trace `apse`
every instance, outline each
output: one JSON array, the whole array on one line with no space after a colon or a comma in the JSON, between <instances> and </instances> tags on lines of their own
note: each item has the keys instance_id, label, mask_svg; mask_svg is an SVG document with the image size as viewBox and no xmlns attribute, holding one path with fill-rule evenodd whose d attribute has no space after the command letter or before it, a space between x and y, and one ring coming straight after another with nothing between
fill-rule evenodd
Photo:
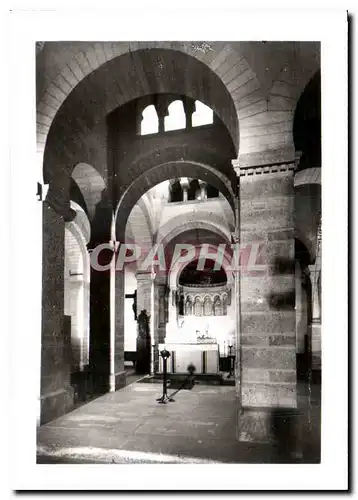
<instances>
[{"instance_id":1,"label":"apse","mask_svg":"<svg viewBox=\"0 0 358 500\"><path fill-rule=\"evenodd\" d=\"M186 266L182 272L179 279L179 284L185 286L197 285L202 286L213 286L224 285L227 283L227 279L225 271L221 266L219 270L216 270L217 265L214 260L206 260L205 263L204 268L200 271L201 266L197 259Z\"/></svg>"}]
</instances>

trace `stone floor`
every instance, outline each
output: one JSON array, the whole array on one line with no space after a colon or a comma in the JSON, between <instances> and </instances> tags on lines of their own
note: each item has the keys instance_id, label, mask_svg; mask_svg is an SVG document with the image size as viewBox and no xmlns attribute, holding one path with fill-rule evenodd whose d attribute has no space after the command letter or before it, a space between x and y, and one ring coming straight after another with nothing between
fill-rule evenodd
<instances>
[{"instance_id":1,"label":"stone floor","mask_svg":"<svg viewBox=\"0 0 358 500\"><path fill-rule=\"evenodd\" d=\"M158 404L156 400L161 394L161 386L157 384L134 383L114 393L109 393L86 404L66 415L39 428L38 432L37 463L208 463L212 462L231 463L259 463L282 462L275 451L270 445L247 443L239 443L236 439L236 409L235 388L228 386L215 386L195 385L192 390L181 390L175 397L175 402L164 405ZM319 387L310 388L310 399L307 407L307 391L301 388L301 404L303 400L309 412L309 428L305 428L303 434L308 451L297 461L302 462L315 462L319 460Z\"/></svg>"}]
</instances>

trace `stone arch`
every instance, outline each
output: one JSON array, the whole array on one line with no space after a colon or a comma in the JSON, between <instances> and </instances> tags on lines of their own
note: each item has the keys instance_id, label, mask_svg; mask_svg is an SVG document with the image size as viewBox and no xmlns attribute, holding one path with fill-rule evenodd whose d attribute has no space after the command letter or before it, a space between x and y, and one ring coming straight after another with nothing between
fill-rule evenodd
<instances>
[{"instance_id":1,"label":"stone arch","mask_svg":"<svg viewBox=\"0 0 358 500\"><path fill-rule=\"evenodd\" d=\"M71 200L71 208L76 211L76 215L73 221L65 223L65 256L64 279L64 311L66 315L71 316L71 371L83 370L84 366L88 364L89 360L89 310L90 288L90 258L87 249L87 244L90 238L90 225L87 217L83 209L76 203Z\"/></svg>"},{"instance_id":2,"label":"stone arch","mask_svg":"<svg viewBox=\"0 0 358 500\"><path fill-rule=\"evenodd\" d=\"M181 134L177 135L169 134L165 140L164 134L154 138L150 138L149 147L147 147L147 141L141 141L137 142L137 147L130 149L121 163L117 171L117 179L120 183L118 194L120 197L132 182L133 183L140 176L159 165L163 165L171 163L180 163L203 164L208 166L224 178L227 179L226 182L231 182L232 189L236 190L236 177L231 160L234 154L233 148L228 143L226 134L216 135L212 128L210 131L210 140L205 139L205 143L200 143L203 139L203 131L193 130L188 134L184 138ZM204 131L206 135L209 131Z\"/></svg>"},{"instance_id":3,"label":"stone arch","mask_svg":"<svg viewBox=\"0 0 358 500\"><path fill-rule=\"evenodd\" d=\"M94 167L86 163L78 163L74 168L71 175L81 191L87 207L90 219L92 220L94 216L97 203L101 200L103 191L106 187L106 184L103 178Z\"/></svg>"},{"instance_id":4,"label":"stone arch","mask_svg":"<svg viewBox=\"0 0 358 500\"><path fill-rule=\"evenodd\" d=\"M313 184L317 184L321 185L321 168L313 167L312 168L308 168L297 172L294 177L294 187L297 187L302 185Z\"/></svg>"},{"instance_id":5,"label":"stone arch","mask_svg":"<svg viewBox=\"0 0 358 500\"><path fill-rule=\"evenodd\" d=\"M301 265L302 268L306 268L313 262L312 255L310 248L310 246L306 244L305 238L302 238L302 235L295 235L295 260L299 261Z\"/></svg>"},{"instance_id":6,"label":"stone arch","mask_svg":"<svg viewBox=\"0 0 358 500\"><path fill-rule=\"evenodd\" d=\"M192 44L176 42L98 42L81 44L58 73L49 83L38 105L37 116L37 135L38 151L43 153L50 127L56 115L69 96L80 91L83 81L87 79L97 85L97 79L104 81L109 91L104 99L99 97L94 103L98 111L107 114L112 110L130 100L142 95L167 92L177 94L192 94L187 97L199 100L214 110L225 124L230 132L234 143L238 149L238 112L236 96L241 87L239 78L250 69L245 57L239 55L229 42L193 42ZM77 117L76 122L82 129L81 119ZM191 82L186 81L191 74L195 76ZM206 89L203 84L204 80L209 83Z\"/></svg>"},{"instance_id":7,"label":"stone arch","mask_svg":"<svg viewBox=\"0 0 358 500\"><path fill-rule=\"evenodd\" d=\"M214 186L226 197L234 211L234 195L230 183L225 176L212 167L202 164L194 162L184 162L178 161L176 162L170 162L163 165L157 165L136 179L126 190L123 194L117 206L114 217L114 224L112 230L112 237L120 242L124 240L125 225L129 214L133 207L145 192L154 186L166 180L178 177L188 177L190 173L194 172L196 177L207 181ZM117 214L121 213L120 222L118 219Z\"/></svg>"},{"instance_id":8,"label":"stone arch","mask_svg":"<svg viewBox=\"0 0 358 500\"><path fill-rule=\"evenodd\" d=\"M193 261L197 260L198 256L196 255L191 259L178 265L174 265L172 264L169 270L169 278L168 280L170 289L176 289L178 285L180 275L184 268ZM227 279L227 287L233 286L233 275L231 267L231 256L227 251L224 255L222 266L225 271Z\"/></svg>"},{"instance_id":9,"label":"stone arch","mask_svg":"<svg viewBox=\"0 0 358 500\"><path fill-rule=\"evenodd\" d=\"M128 243L139 245L142 251L142 255L139 259L132 263L131 268L140 268L140 265L145 255L149 252L153 245L153 230L152 223L148 209L149 207L143 202L143 198L141 198L131 211L127 220L125 234L125 242Z\"/></svg>"},{"instance_id":10,"label":"stone arch","mask_svg":"<svg viewBox=\"0 0 358 500\"><path fill-rule=\"evenodd\" d=\"M294 157L293 122L296 105L302 92L312 76L316 73L320 66L320 52L319 43L287 42L281 56L276 58L280 65L275 71L273 80L264 81L265 67L257 68L256 61L252 61L249 56L248 59L254 69L261 74L259 88L254 90L253 94L243 98L240 102L240 154L242 167L246 161L245 156L253 153L257 153L273 149L282 151L281 155L283 159ZM267 46L272 45L273 51L269 59L269 66L274 66L272 59L279 48L277 42L270 42ZM256 101L251 104L252 99Z\"/></svg>"},{"instance_id":11,"label":"stone arch","mask_svg":"<svg viewBox=\"0 0 358 500\"><path fill-rule=\"evenodd\" d=\"M175 238L185 231L201 229L207 230L219 236L224 241L230 242L230 228L226 227L223 222L223 219L211 214L209 221L201 218L200 216L191 221L188 222L186 214L171 219L168 223L161 227L160 231L157 236L157 240L158 244L162 244L164 248Z\"/></svg>"},{"instance_id":12,"label":"stone arch","mask_svg":"<svg viewBox=\"0 0 358 500\"><path fill-rule=\"evenodd\" d=\"M301 242L307 250L308 255L309 254L311 262L313 262L315 258L315 251L313 247L313 245L309 238L304 235L303 232L296 228L295 229L295 240Z\"/></svg>"},{"instance_id":13,"label":"stone arch","mask_svg":"<svg viewBox=\"0 0 358 500\"><path fill-rule=\"evenodd\" d=\"M155 231L154 230L153 214L152 207L149 200L147 196L143 196L138 202L138 203L141 208L147 222L151 235L153 235Z\"/></svg>"},{"instance_id":14,"label":"stone arch","mask_svg":"<svg viewBox=\"0 0 358 500\"><path fill-rule=\"evenodd\" d=\"M297 56L297 50L293 49L296 54L289 63L286 63L279 73L278 78L274 81L271 89L269 95L268 109L274 111L290 110L294 112L300 97L305 88L311 79L319 70L320 65L318 49L306 46L306 53L301 56Z\"/></svg>"},{"instance_id":15,"label":"stone arch","mask_svg":"<svg viewBox=\"0 0 358 500\"><path fill-rule=\"evenodd\" d=\"M70 199L70 207L77 213L73 221L77 225L81 232L81 241L82 239L85 245L89 243L91 236L91 228L89 220L86 213L82 207L77 203Z\"/></svg>"}]
</instances>

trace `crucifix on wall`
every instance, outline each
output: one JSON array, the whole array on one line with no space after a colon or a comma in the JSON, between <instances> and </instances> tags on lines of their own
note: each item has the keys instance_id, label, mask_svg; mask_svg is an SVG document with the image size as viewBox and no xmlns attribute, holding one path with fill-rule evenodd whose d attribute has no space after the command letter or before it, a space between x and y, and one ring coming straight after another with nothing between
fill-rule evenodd
<instances>
[{"instance_id":1,"label":"crucifix on wall","mask_svg":"<svg viewBox=\"0 0 358 500\"><path fill-rule=\"evenodd\" d=\"M135 290L133 294L125 294L125 298L127 299L132 298L133 300L132 308L133 310L134 316L134 320L137 321L137 290Z\"/></svg>"}]
</instances>

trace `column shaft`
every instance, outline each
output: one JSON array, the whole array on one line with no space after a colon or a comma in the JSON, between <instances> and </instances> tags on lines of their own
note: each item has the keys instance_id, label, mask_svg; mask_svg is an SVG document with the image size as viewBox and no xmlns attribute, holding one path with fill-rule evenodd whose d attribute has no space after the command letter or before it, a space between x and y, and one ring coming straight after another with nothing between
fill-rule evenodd
<instances>
[{"instance_id":1,"label":"column shaft","mask_svg":"<svg viewBox=\"0 0 358 500\"><path fill-rule=\"evenodd\" d=\"M41 412L40 423L45 423L71 410L73 406L73 390L70 385L70 367L69 344L71 336L70 323L64 319L64 264L65 222L62 216L57 213L48 203L44 201L43 206L43 270L42 293L42 337L41 360Z\"/></svg>"},{"instance_id":2,"label":"column shaft","mask_svg":"<svg viewBox=\"0 0 358 500\"><path fill-rule=\"evenodd\" d=\"M309 274L311 283L312 297L312 322L310 326L311 332L312 368L317 370L321 370L321 313L320 306L319 287L319 283L320 269L315 264L309 266Z\"/></svg>"},{"instance_id":3,"label":"column shaft","mask_svg":"<svg viewBox=\"0 0 358 500\"><path fill-rule=\"evenodd\" d=\"M200 190L200 197L202 201L206 199L207 197L207 183L203 181L199 180Z\"/></svg>"},{"instance_id":4,"label":"column shaft","mask_svg":"<svg viewBox=\"0 0 358 500\"><path fill-rule=\"evenodd\" d=\"M125 275L124 270L112 270L112 279L115 285L111 287L111 304L114 309L114 330L111 326L111 336L112 340L111 345L112 364L111 373L111 391L120 389L126 385L126 376L124 368L124 313L125 291Z\"/></svg>"},{"instance_id":5,"label":"column shaft","mask_svg":"<svg viewBox=\"0 0 358 500\"><path fill-rule=\"evenodd\" d=\"M177 290L174 288L170 288L169 292L168 303L168 321L166 327L166 335L165 342L169 342L174 339L175 340L177 332L177 307L176 302Z\"/></svg>"},{"instance_id":6,"label":"column shaft","mask_svg":"<svg viewBox=\"0 0 358 500\"><path fill-rule=\"evenodd\" d=\"M276 416L276 409L295 409L297 405L296 376L295 295L294 254L294 199L293 180L294 162L283 165L252 167L239 170L240 176L240 243L242 251L240 265L240 289L241 329L238 350L241 354L241 376L240 385L241 407L239 416L238 435L240 440L269 441L276 438L272 433L272 423Z\"/></svg>"},{"instance_id":7,"label":"column shaft","mask_svg":"<svg viewBox=\"0 0 358 500\"><path fill-rule=\"evenodd\" d=\"M183 202L189 201L188 200L188 188L189 187L185 186L183 188Z\"/></svg>"}]
</instances>

